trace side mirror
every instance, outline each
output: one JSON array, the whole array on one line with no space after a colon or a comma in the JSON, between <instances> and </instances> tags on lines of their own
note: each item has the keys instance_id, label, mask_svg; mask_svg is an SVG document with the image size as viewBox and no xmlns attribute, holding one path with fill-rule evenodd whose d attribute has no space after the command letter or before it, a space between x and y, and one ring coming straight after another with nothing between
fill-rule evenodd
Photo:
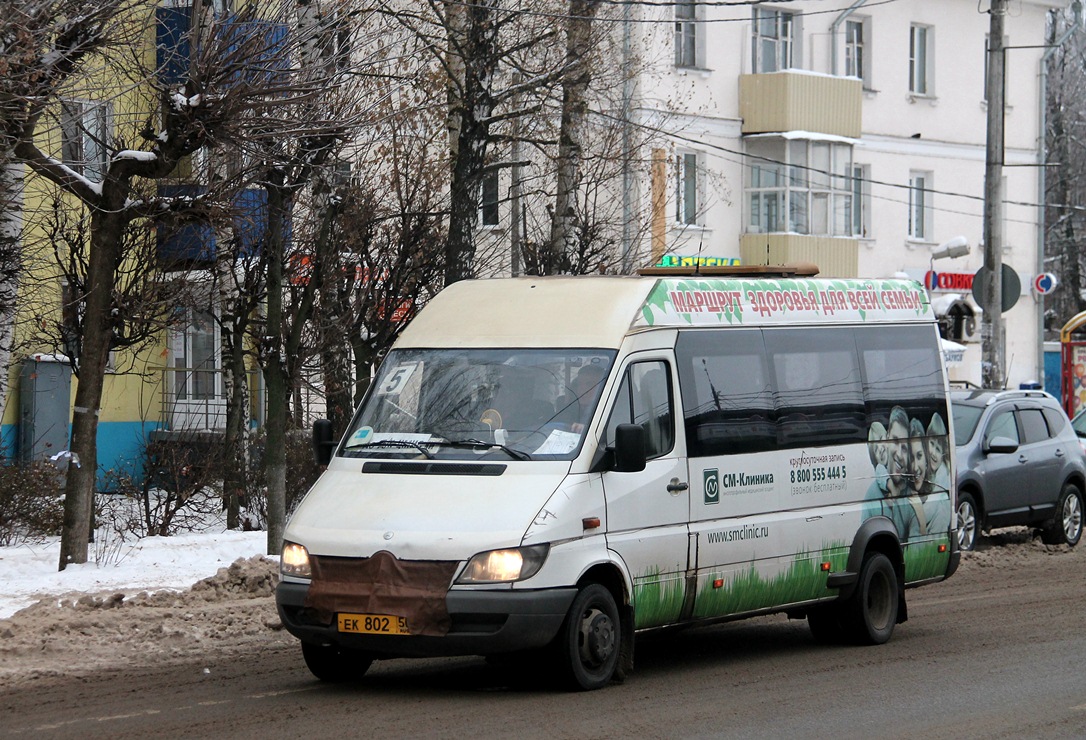
<instances>
[{"instance_id":1,"label":"side mirror","mask_svg":"<svg viewBox=\"0 0 1086 740\"><path fill-rule=\"evenodd\" d=\"M1000 436L987 441L984 447L985 454L992 453L1008 454L1015 452L1018 448L1018 443L1007 437Z\"/></svg>"},{"instance_id":2,"label":"side mirror","mask_svg":"<svg viewBox=\"0 0 1086 740\"><path fill-rule=\"evenodd\" d=\"M619 424L615 431L614 464L614 470L618 472L640 472L646 468L646 444L644 428L636 424Z\"/></svg>"},{"instance_id":3,"label":"side mirror","mask_svg":"<svg viewBox=\"0 0 1086 740\"><path fill-rule=\"evenodd\" d=\"M330 463L335 446L331 421L327 419L317 419L313 425L313 440L315 459L318 465L326 466Z\"/></svg>"}]
</instances>

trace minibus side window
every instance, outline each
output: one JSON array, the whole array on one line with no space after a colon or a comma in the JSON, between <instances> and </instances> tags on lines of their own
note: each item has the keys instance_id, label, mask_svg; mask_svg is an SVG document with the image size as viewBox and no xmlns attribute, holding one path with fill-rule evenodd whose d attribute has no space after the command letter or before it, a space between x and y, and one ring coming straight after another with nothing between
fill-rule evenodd
<instances>
[{"instance_id":1,"label":"minibus side window","mask_svg":"<svg viewBox=\"0 0 1086 740\"><path fill-rule=\"evenodd\" d=\"M842 327L765 330L764 338L775 382L778 438L780 448L812 447L867 441L867 427L865 420L863 390L852 330Z\"/></svg>"},{"instance_id":2,"label":"minibus side window","mask_svg":"<svg viewBox=\"0 0 1086 740\"><path fill-rule=\"evenodd\" d=\"M920 418L926 427L934 413L938 413L944 425L948 417L943 384L943 373L934 326L916 326L896 327L888 331L886 327L862 327L855 330L856 343L860 354L868 423L885 423L892 407L901 406L910 418Z\"/></svg>"},{"instance_id":3,"label":"minibus side window","mask_svg":"<svg viewBox=\"0 0 1086 740\"><path fill-rule=\"evenodd\" d=\"M676 348L686 432L688 454L692 457L769 451L777 448L776 417L772 387L762 334L759 330L728 329L723 331L690 330L680 332Z\"/></svg>"},{"instance_id":4,"label":"minibus side window","mask_svg":"<svg viewBox=\"0 0 1086 740\"><path fill-rule=\"evenodd\" d=\"M615 429L620 424L640 424L645 430L647 460L667 454L674 447L674 417L671 401L671 389L667 364L661 361L648 361L630 364L625 373L605 432L605 446L615 446Z\"/></svg>"}]
</instances>

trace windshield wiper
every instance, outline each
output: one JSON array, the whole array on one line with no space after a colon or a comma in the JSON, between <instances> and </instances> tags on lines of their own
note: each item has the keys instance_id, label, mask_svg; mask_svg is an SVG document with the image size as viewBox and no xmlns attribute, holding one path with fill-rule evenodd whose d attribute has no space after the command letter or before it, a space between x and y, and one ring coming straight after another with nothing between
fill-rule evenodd
<instances>
[{"instance_id":1,"label":"windshield wiper","mask_svg":"<svg viewBox=\"0 0 1086 740\"><path fill-rule=\"evenodd\" d=\"M424 447L422 443L406 440L399 440L389 439L354 445L349 445L344 448L346 450L357 450L370 447L397 448L414 448L424 455L428 459L434 459L433 454Z\"/></svg>"},{"instance_id":2,"label":"windshield wiper","mask_svg":"<svg viewBox=\"0 0 1086 740\"><path fill-rule=\"evenodd\" d=\"M463 439L459 440L431 440L427 444L443 446L458 447L466 447L475 449L482 448L495 448L501 450L511 457L518 460L532 460L531 455L525 452L511 448L505 445L496 443L488 442L476 439Z\"/></svg>"}]
</instances>

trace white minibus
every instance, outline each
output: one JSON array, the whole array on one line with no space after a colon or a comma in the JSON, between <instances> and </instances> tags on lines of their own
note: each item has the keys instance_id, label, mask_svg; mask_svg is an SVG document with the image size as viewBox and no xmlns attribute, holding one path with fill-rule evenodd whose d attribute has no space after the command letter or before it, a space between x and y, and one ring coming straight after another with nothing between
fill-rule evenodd
<instances>
[{"instance_id":1,"label":"white minibus","mask_svg":"<svg viewBox=\"0 0 1086 740\"><path fill-rule=\"evenodd\" d=\"M328 423L314 425L318 456L328 467L298 506L286 527L276 599L283 625L300 640L305 663L317 678L332 681L356 680L376 660L406 657L516 654L553 669L570 689L596 689L631 672L637 633L779 612L807 620L815 640L883 644L906 617L906 589L948 578L959 564L954 512L953 440L939 336L927 295L919 283L896 279L817 279L811 266L652 271L636 276L538 277L463 281L447 287L420 311L388 353L342 440L333 441Z\"/></svg>"}]
</instances>

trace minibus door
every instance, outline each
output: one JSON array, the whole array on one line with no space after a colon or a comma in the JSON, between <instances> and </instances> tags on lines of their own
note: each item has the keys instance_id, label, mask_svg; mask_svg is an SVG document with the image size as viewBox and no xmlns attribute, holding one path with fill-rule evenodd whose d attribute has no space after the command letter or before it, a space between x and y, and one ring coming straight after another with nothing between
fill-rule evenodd
<instances>
[{"instance_id":1,"label":"minibus door","mask_svg":"<svg viewBox=\"0 0 1086 740\"><path fill-rule=\"evenodd\" d=\"M689 506L686 461L676 442L672 365L665 359L638 359L627 366L606 427L604 444L613 447L618 424L639 424L645 431L647 459L645 470L636 473L610 471L603 474L607 508L608 544L624 561L634 582L635 627L642 628L672 623L680 619L685 593L685 577L688 564L688 521Z\"/></svg>"}]
</instances>

